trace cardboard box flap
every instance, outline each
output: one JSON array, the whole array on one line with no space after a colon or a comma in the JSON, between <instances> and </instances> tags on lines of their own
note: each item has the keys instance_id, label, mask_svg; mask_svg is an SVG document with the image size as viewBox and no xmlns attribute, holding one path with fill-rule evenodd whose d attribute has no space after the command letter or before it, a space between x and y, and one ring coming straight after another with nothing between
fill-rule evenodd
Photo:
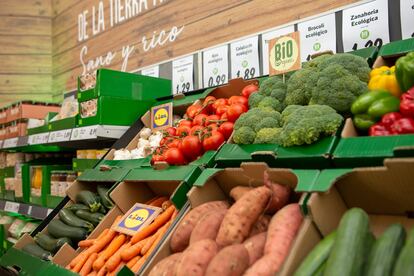
<instances>
[{"instance_id":1,"label":"cardboard box flap","mask_svg":"<svg viewBox=\"0 0 414 276\"><path fill-rule=\"evenodd\" d=\"M201 169L195 166L172 166L167 169L163 170L155 170L151 167L145 167L133 169L125 176L124 181L132 181L130 182L137 181L183 181L188 182L192 179L194 174L200 174Z\"/></svg>"},{"instance_id":2,"label":"cardboard box flap","mask_svg":"<svg viewBox=\"0 0 414 276\"><path fill-rule=\"evenodd\" d=\"M395 41L382 46L380 50L378 55L382 57L390 57L405 54L409 52L414 51L414 38L410 38L405 40Z\"/></svg>"},{"instance_id":3,"label":"cardboard box flap","mask_svg":"<svg viewBox=\"0 0 414 276\"><path fill-rule=\"evenodd\" d=\"M199 177L196 179L193 185L194 186L202 187L204 184L218 172L222 171L223 169L208 168L208 169L203 170Z\"/></svg>"},{"instance_id":4,"label":"cardboard box flap","mask_svg":"<svg viewBox=\"0 0 414 276\"><path fill-rule=\"evenodd\" d=\"M78 178L79 181L92 182L118 182L123 180L130 170L129 168L109 167L108 166L108 170L90 169L85 170Z\"/></svg>"},{"instance_id":5,"label":"cardboard box flap","mask_svg":"<svg viewBox=\"0 0 414 276\"><path fill-rule=\"evenodd\" d=\"M306 190L302 190L302 191L313 192L324 192L329 190L334 184L337 181L344 176L352 171L352 169L329 169L321 171L317 178L314 182L312 186L309 186Z\"/></svg>"},{"instance_id":6,"label":"cardboard box flap","mask_svg":"<svg viewBox=\"0 0 414 276\"><path fill-rule=\"evenodd\" d=\"M296 176L298 178L296 187L295 191L300 192L307 192L311 186L312 187L316 182L320 174L320 170L298 170L294 169L293 172Z\"/></svg>"},{"instance_id":7,"label":"cardboard box flap","mask_svg":"<svg viewBox=\"0 0 414 276\"><path fill-rule=\"evenodd\" d=\"M187 193L189 192L190 188L190 186L183 183L182 184L178 186L171 196L170 199L177 209L181 210L188 201L187 198Z\"/></svg>"}]
</instances>

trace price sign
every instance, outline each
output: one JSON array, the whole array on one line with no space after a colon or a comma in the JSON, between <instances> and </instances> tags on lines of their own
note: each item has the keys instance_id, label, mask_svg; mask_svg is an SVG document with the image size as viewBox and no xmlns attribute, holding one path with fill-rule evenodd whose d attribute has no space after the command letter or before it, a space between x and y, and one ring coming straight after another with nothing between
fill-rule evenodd
<instances>
[{"instance_id":1,"label":"price sign","mask_svg":"<svg viewBox=\"0 0 414 276\"><path fill-rule=\"evenodd\" d=\"M3 146L3 140L0 140L0 148L4 147Z\"/></svg>"},{"instance_id":2,"label":"price sign","mask_svg":"<svg viewBox=\"0 0 414 276\"><path fill-rule=\"evenodd\" d=\"M151 129L155 131L155 130L159 130L172 126L173 120L173 106L171 102L170 103L159 105L151 108Z\"/></svg>"},{"instance_id":3,"label":"price sign","mask_svg":"<svg viewBox=\"0 0 414 276\"><path fill-rule=\"evenodd\" d=\"M401 22L402 38L405 39L409 38L414 37L414 0L401 0L400 5Z\"/></svg>"},{"instance_id":4,"label":"price sign","mask_svg":"<svg viewBox=\"0 0 414 276\"><path fill-rule=\"evenodd\" d=\"M329 14L324 16L320 17L304 22L298 24L298 30L300 34L300 45L302 61L309 61L312 55L319 52L330 51L336 52L336 31L335 14Z\"/></svg>"},{"instance_id":5,"label":"price sign","mask_svg":"<svg viewBox=\"0 0 414 276\"><path fill-rule=\"evenodd\" d=\"M256 77L260 75L259 68L259 55L258 40L258 36L253 37L242 40L230 44L231 50L231 78L237 78L250 79Z\"/></svg>"},{"instance_id":6,"label":"price sign","mask_svg":"<svg viewBox=\"0 0 414 276\"><path fill-rule=\"evenodd\" d=\"M20 205L19 203L7 201L5 204L4 210L8 212L11 212L18 213Z\"/></svg>"},{"instance_id":7,"label":"price sign","mask_svg":"<svg viewBox=\"0 0 414 276\"><path fill-rule=\"evenodd\" d=\"M50 216L48 215L54 210L52 209L48 209L47 212L46 216Z\"/></svg>"},{"instance_id":8,"label":"price sign","mask_svg":"<svg viewBox=\"0 0 414 276\"><path fill-rule=\"evenodd\" d=\"M141 71L141 74L147 76L155 77L158 78L159 76L159 66L154 66L152 67L146 68Z\"/></svg>"},{"instance_id":9,"label":"price sign","mask_svg":"<svg viewBox=\"0 0 414 276\"><path fill-rule=\"evenodd\" d=\"M262 49L263 71L263 75L268 75L269 73L269 54L268 56L269 50L269 42L270 40L290 33L294 32L294 27L295 26L291 25L279 29L262 34Z\"/></svg>"},{"instance_id":10,"label":"price sign","mask_svg":"<svg viewBox=\"0 0 414 276\"><path fill-rule=\"evenodd\" d=\"M40 144L44 144L48 142L49 138L49 134L48 132L46 133L42 133L38 134L30 135L28 139L28 144L33 145Z\"/></svg>"},{"instance_id":11,"label":"price sign","mask_svg":"<svg viewBox=\"0 0 414 276\"><path fill-rule=\"evenodd\" d=\"M270 75L274 75L283 74L292 71L297 70L301 68L300 38L299 32L295 32L290 34L276 38L270 41L269 48L269 69Z\"/></svg>"},{"instance_id":12,"label":"price sign","mask_svg":"<svg viewBox=\"0 0 414 276\"><path fill-rule=\"evenodd\" d=\"M96 139L97 137L97 132L98 126L96 125L92 126L91 126L76 128L72 130L71 136L70 140L77 140Z\"/></svg>"},{"instance_id":13,"label":"price sign","mask_svg":"<svg viewBox=\"0 0 414 276\"><path fill-rule=\"evenodd\" d=\"M224 84L228 82L228 45L217 47L213 49L207 50L203 52L203 83L204 87L209 87L216 86Z\"/></svg>"},{"instance_id":14,"label":"price sign","mask_svg":"<svg viewBox=\"0 0 414 276\"><path fill-rule=\"evenodd\" d=\"M56 142L60 142L69 141L71 137L72 129L67 129L65 130L56 131L50 132L50 133L48 141L50 143Z\"/></svg>"},{"instance_id":15,"label":"price sign","mask_svg":"<svg viewBox=\"0 0 414 276\"><path fill-rule=\"evenodd\" d=\"M378 0L343 10L343 20L342 24L344 52L346 52L368 47L375 46L379 47L389 42L388 6L388 0Z\"/></svg>"},{"instance_id":16,"label":"price sign","mask_svg":"<svg viewBox=\"0 0 414 276\"><path fill-rule=\"evenodd\" d=\"M18 137L14 138L12 138L4 140L3 144L3 148L12 148L17 146L18 142Z\"/></svg>"},{"instance_id":17,"label":"price sign","mask_svg":"<svg viewBox=\"0 0 414 276\"><path fill-rule=\"evenodd\" d=\"M31 206L29 206L27 212L27 213L29 216L32 215L32 211L33 207Z\"/></svg>"},{"instance_id":18,"label":"price sign","mask_svg":"<svg viewBox=\"0 0 414 276\"><path fill-rule=\"evenodd\" d=\"M194 90L194 81L193 76L194 66L193 68L194 59L192 55L180 59L174 60L172 64L173 68L172 69L172 74L173 94L177 94L184 93Z\"/></svg>"}]
</instances>

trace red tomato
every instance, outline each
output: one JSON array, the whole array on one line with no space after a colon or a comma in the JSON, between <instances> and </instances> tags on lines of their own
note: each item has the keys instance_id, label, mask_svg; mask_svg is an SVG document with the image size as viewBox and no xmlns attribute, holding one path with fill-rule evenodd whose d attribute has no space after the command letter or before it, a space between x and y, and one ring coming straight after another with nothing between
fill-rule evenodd
<instances>
[{"instance_id":1,"label":"red tomato","mask_svg":"<svg viewBox=\"0 0 414 276\"><path fill-rule=\"evenodd\" d=\"M250 84L250 85L245 86L242 91L241 94L243 96L247 98L249 98L251 94L257 92L259 88L258 86L254 84Z\"/></svg>"},{"instance_id":2,"label":"red tomato","mask_svg":"<svg viewBox=\"0 0 414 276\"><path fill-rule=\"evenodd\" d=\"M233 131L234 125L232 122L225 122L221 124L218 130L221 134L222 133L226 141L229 137L230 137Z\"/></svg>"},{"instance_id":3,"label":"red tomato","mask_svg":"<svg viewBox=\"0 0 414 276\"><path fill-rule=\"evenodd\" d=\"M207 133L212 131L216 131L218 130L218 126L217 123L213 123L204 128L204 132L202 133Z\"/></svg>"},{"instance_id":4,"label":"red tomato","mask_svg":"<svg viewBox=\"0 0 414 276\"><path fill-rule=\"evenodd\" d=\"M190 126L184 125L183 126L179 126L176 131L176 135L180 137L186 136L189 135L191 128Z\"/></svg>"},{"instance_id":5,"label":"red tomato","mask_svg":"<svg viewBox=\"0 0 414 276\"><path fill-rule=\"evenodd\" d=\"M222 114L220 119L223 120L227 120L228 118L227 117L227 113L224 113Z\"/></svg>"},{"instance_id":6,"label":"red tomato","mask_svg":"<svg viewBox=\"0 0 414 276\"><path fill-rule=\"evenodd\" d=\"M240 116L242 114L247 111L247 107L241 104L232 104L228 109L226 113L227 113L227 115L228 121L233 122L235 122Z\"/></svg>"},{"instance_id":7,"label":"red tomato","mask_svg":"<svg viewBox=\"0 0 414 276\"><path fill-rule=\"evenodd\" d=\"M168 128L164 130L164 136L175 136L176 134L176 129L173 127L168 127Z\"/></svg>"},{"instance_id":8,"label":"red tomato","mask_svg":"<svg viewBox=\"0 0 414 276\"><path fill-rule=\"evenodd\" d=\"M165 153L165 160L168 164L173 165L182 165L186 164L186 161L184 156L182 152L177 148L169 148Z\"/></svg>"},{"instance_id":9,"label":"red tomato","mask_svg":"<svg viewBox=\"0 0 414 276\"><path fill-rule=\"evenodd\" d=\"M221 105L228 105L228 99L224 98L220 98L218 99L214 102L212 106L213 108L213 110L217 110L217 107Z\"/></svg>"},{"instance_id":10,"label":"red tomato","mask_svg":"<svg viewBox=\"0 0 414 276\"><path fill-rule=\"evenodd\" d=\"M228 101L230 105L235 104L241 104L247 106L248 106L248 99L246 97L242 96L231 96Z\"/></svg>"},{"instance_id":11,"label":"red tomato","mask_svg":"<svg viewBox=\"0 0 414 276\"><path fill-rule=\"evenodd\" d=\"M192 123L192 125L197 125L204 126L206 123L208 116L209 115L204 114L200 114L198 115L194 118L194 119Z\"/></svg>"},{"instance_id":12,"label":"red tomato","mask_svg":"<svg viewBox=\"0 0 414 276\"><path fill-rule=\"evenodd\" d=\"M192 119L199 113L202 108L203 107L199 104L194 104L190 106L189 106L186 111L187 117Z\"/></svg>"},{"instance_id":13,"label":"red tomato","mask_svg":"<svg viewBox=\"0 0 414 276\"><path fill-rule=\"evenodd\" d=\"M165 161L165 159L164 155L160 154L153 154L151 160L151 164L154 164L156 162L161 162Z\"/></svg>"},{"instance_id":14,"label":"red tomato","mask_svg":"<svg viewBox=\"0 0 414 276\"><path fill-rule=\"evenodd\" d=\"M220 116L225 113L228 111L226 110L230 107L227 105L220 105L216 107L215 114L219 116Z\"/></svg>"},{"instance_id":15,"label":"red tomato","mask_svg":"<svg viewBox=\"0 0 414 276\"><path fill-rule=\"evenodd\" d=\"M216 123L216 121L220 120L220 116L213 114L215 115L212 115L208 116L206 121L206 125L208 125L212 123Z\"/></svg>"},{"instance_id":16,"label":"red tomato","mask_svg":"<svg viewBox=\"0 0 414 276\"><path fill-rule=\"evenodd\" d=\"M203 147L205 151L212 150L217 150L225 141L225 139L223 135L218 131L214 131L210 133L209 133L205 139L204 137L203 143Z\"/></svg>"},{"instance_id":17,"label":"red tomato","mask_svg":"<svg viewBox=\"0 0 414 276\"><path fill-rule=\"evenodd\" d=\"M192 127L192 121L188 120L181 120L179 123L179 127L183 126L187 126Z\"/></svg>"},{"instance_id":18,"label":"red tomato","mask_svg":"<svg viewBox=\"0 0 414 276\"><path fill-rule=\"evenodd\" d=\"M217 99L213 96L207 96L204 101L203 104L206 108L207 114L208 114L214 111L213 106L213 104L216 100Z\"/></svg>"},{"instance_id":19,"label":"red tomato","mask_svg":"<svg viewBox=\"0 0 414 276\"><path fill-rule=\"evenodd\" d=\"M179 148L181 141L180 139L172 139L172 140L166 143L166 146L169 148Z\"/></svg>"},{"instance_id":20,"label":"red tomato","mask_svg":"<svg viewBox=\"0 0 414 276\"><path fill-rule=\"evenodd\" d=\"M198 137L196 136L188 136L183 139L181 144L179 148L186 158L191 161L194 160L201 155L203 150L202 145Z\"/></svg>"},{"instance_id":21,"label":"red tomato","mask_svg":"<svg viewBox=\"0 0 414 276\"><path fill-rule=\"evenodd\" d=\"M204 127L199 125L196 125L192 127L190 131L190 135L197 135L203 131Z\"/></svg>"}]
</instances>

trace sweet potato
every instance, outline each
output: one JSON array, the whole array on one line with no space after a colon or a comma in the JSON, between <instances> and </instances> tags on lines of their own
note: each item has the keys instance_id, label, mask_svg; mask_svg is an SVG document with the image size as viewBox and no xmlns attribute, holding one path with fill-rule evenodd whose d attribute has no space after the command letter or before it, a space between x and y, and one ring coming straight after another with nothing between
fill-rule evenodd
<instances>
[{"instance_id":1,"label":"sweet potato","mask_svg":"<svg viewBox=\"0 0 414 276\"><path fill-rule=\"evenodd\" d=\"M189 244L191 233L193 229L197 223L208 211L213 210L227 209L230 205L224 201L211 201L213 202L208 202L198 206L189 212L178 226L172 236L170 243L170 247L172 252L180 252L184 250Z\"/></svg>"},{"instance_id":2,"label":"sweet potato","mask_svg":"<svg viewBox=\"0 0 414 276\"><path fill-rule=\"evenodd\" d=\"M217 244L221 247L233 244L242 243L248 236L254 224L262 214L267 206L271 196L271 192L266 186L261 186L248 192L231 206L224 218L219 230L216 240Z\"/></svg>"},{"instance_id":3,"label":"sweet potato","mask_svg":"<svg viewBox=\"0 0 414 276\"><path fill-rule=\"evenodd\" d=\"M237 186L233 188L232 188L230 192L230 197L235 201L239 200L244 194L252 190L253 188L254 187L241 186Z\"/></svg>"},{"instance_id":4,"label":"sweet potato","mask_svg":"<svg viewBox=\"0 0 414 276\"><path fill-rule=\"evenodd\" d=\"M277 264L273 262L274 260L273 256L269 255L265 255L254 263L244 274L244 276L272 276L276 275L277 271L278 271Z\"/></svg>"},{"instance_id":5,"label":"sweet potato","mask_svg":"<svg viewBox=\"0 0 414 276\"><path fill-rule=\"evenodd\" d=\"M196 242L204 239L208 239L215 240L217 236L218 231L226 213L227 209L217 210L210 211L201 218L195 226L191 234L190 241L190 245Z\"/></svg>"},{"instance_id":6,"label":"sweet potato","mask_svg":"<svg viewBox=\"0 0 414 276\"><path fill-rule=\"evenodd\" d=\"M217 253L218 251L218 247L215 241L206 239L208 240L202 240L192 244L189 248L184 251L179 263L177 267L176 276L189 276L187 275L196 276L203 276L210 262Z\"/></svg>"},{"instance_id":7,"label":"sweet potato","mask_svg":"<svg viewBox=\"0 0 414 276\"><path fill-rule=\"evenodd\" d=\"M266 240L267 233L266 232L262 232L246 240L243 244L245 247L249 255L249 263L250 267L252 265L259 259L264 255L264 248Z\"/></svg>"},{"instance_id":8,"label":"sweet potato","mask_svg":"<svg viewBox=\"0 0 414 276\"><path fill-rule=\"evenodd\" d=\"M264 171L264 185L269 188L272 192L272 196L269 204L267 207L266 212L269 214L273 214L284 206L288 203L291 191L291 188L288 186L279 184L274 182L269 179L268 171Z\"/></svg>"},{"instance_id":9,"label":"sweet potato","mask_svg":"<svg viewBox=\"0 0 414 276\"><path fill-rule=\"evenodd\" d=\"M239 276L243 275L244 271L249 267L249 255L246 249L243 245L239 244L235 244L224 248L212 259L206 271L206 276Z\"/></svg>"},{"instance_id":10,"label":"sweet potato","mask_svg":"<svg viewBox=\"0 0 414 276\"><path fill-rule=\"evenodd\" d=\"M155 265L151 271L148 276L174 276L176 271L176 266L179 262L179 260L182 256L183 253L176 253L167 257L159 262L159 263Z\"/></svg>"},{"instance_id":11,"label":"sweet potato","mask_svg":"<svg viewBox=\"0 0 414 276\"><path fill-rule=\"evenodd\" d=\"M251 231L249 235L249 237L252 237L260 233L265 232L267 231L271 218L270 216L266 215L262 215L256 222L253 226Z\"/></svg>"}]
</instances>

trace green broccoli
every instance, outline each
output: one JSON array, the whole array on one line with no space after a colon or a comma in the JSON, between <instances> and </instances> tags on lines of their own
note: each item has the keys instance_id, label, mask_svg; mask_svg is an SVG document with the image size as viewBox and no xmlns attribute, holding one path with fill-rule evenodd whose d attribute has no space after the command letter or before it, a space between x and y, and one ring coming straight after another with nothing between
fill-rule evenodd
<instances>
[{"instance_id":1,"label":"green broccoli","mask_svg":"<svg viewBox=\"0 0 414 276\"><path fill-rule=\"evenodd\" d=\"M285 101L286 105L307 105L312 95L312 92L318 80L319 76L319 72L316 70L310 68L308 69L303 69L295 72L291 77L287 83L287 91Z\"/></svg>"},{"instance_id":2,"label":"green broccoli","mask_svg":"<svg viewBox=\"0 0 414 276\"><path fill-rule=\"evenodd\" d=\"M248 102L250 108L256 107L258 106L260 102L265 96L257 92L256 93L252 93L249 97Z\"/></svg>"},{"instance_id":3,"label":"green broccoli","mask_svg":"<svg viewBox=\"0 0 414 276\"><path fill-rule=\"evenodd\" d=\"M270 96L266 96L259 102L258 107L261 108L269 107L273 109L274 110L281 112L282 111L284 107L282 103L278 100Z\"/></svg>"},{"instance_id":4,"label":"green broccoli","mask_svg":"<svg viewBox=\"0 0 414 276\"><path fill-rule=\"evenodd\" d=\"M309 68L318 69L320 66L321 62L322 62L332 57L334 55L329 54L326 54L319 56L311 60L310 61L303 64L302 68Z\"/></svg>"},{"instance_id":5,"label":"green broccoli","mask_svg":"<svg viewBox=\"0 0 414 276\"><path fill-rule=\"evenodd\" d=\"M352 74L339 64L333 64L320 71L320 75L312 94L311 98L309 102L310 105L315 104L326 105L330 106L340 113L345 113L349 112L352 103L357 97L367 90L367 84L359 80L357 76Z\"/></svg>"},{"instance_id":6,"label":"green broccoli","mask_svg":"<svg viewBox=\"0 0 414 276\"><path fill-rule=\"evenodd\" d=\"M281 126L281 124L280 115L279 118L271 117L267 117L263 119L262 119L254 125L254 130L257 132L264 128L277 128Z\"/></svg>"},{"instance_id":7,"label":"green broccoli","mask_svg":"<svg viewBox=\"0 0 414 276\"><path fill-rule=\"evenodd\" d=\"M256 137L254 141L255 144L279 144L279 137L282 131L282 128L264 128L257 132L257 133Z\"/></svg>"},{"instance_id":8,"label":"green broccoli","mask_svg":"<svg viewBox=\"0 0 414 276\"><path fill-rule=\"evenodd\" d=\"M252 144L254 141L256 137L256 132L251 128L247 126L242 126L244 127L241 127L234 132L233 139L236 144Z\"/></svg>"},{"instance_id":9,"label":"green broccoli","mask_svg":"<svg viewBox=\"0 0 414 276\"><path fill-rule=\"evenodd\" d=\"M276 99L280 102L282 102L285 100L286 92L286 85L283 81L282 77L278 76L272 76L274 77L270 77L262 82L259 89L259 94L266 96L270 96Z\"/></svg>"},{"instance_id":10,"label":"green broccoli","mask_svg":"<svg viewBox=\"0 0 414 276\"><path fill-rule=\"evenodd\" d=\"M321 61L318 67L322 68L326 68L333 64L338 64L344 68L350 73L357 76L360 80L367 83L369 79L370 70L371 71L367 62L364 58L352 54L346 53L338 54L332 56L328 59Z\"/></svg>"},{"instance_id":11,"label":"green broccoli","mask_svg":"<svg viewBox=\"0 0 414 276\"><path fill-rule=\"evenodd\" d=\"M288 105L283 111L281 114L282 116L283 121L286 121L288 116L294 112L298 109L302 107L301 105Z\"/></svg>"},{"instance_id":12,"label":"green broccoli","mask_svg":"<svg viewBox=\"0 0 414 276\"><path fill-rule=\"evenodd\" d=\"M234 129L236 130L242 127L246 126L248 127L253 126L259 121L262 119L259 115L259 113L258 111L254 111L250 110L247 112L242 114L235 123L234 125Z\"/></svg>"}]
</instances>

